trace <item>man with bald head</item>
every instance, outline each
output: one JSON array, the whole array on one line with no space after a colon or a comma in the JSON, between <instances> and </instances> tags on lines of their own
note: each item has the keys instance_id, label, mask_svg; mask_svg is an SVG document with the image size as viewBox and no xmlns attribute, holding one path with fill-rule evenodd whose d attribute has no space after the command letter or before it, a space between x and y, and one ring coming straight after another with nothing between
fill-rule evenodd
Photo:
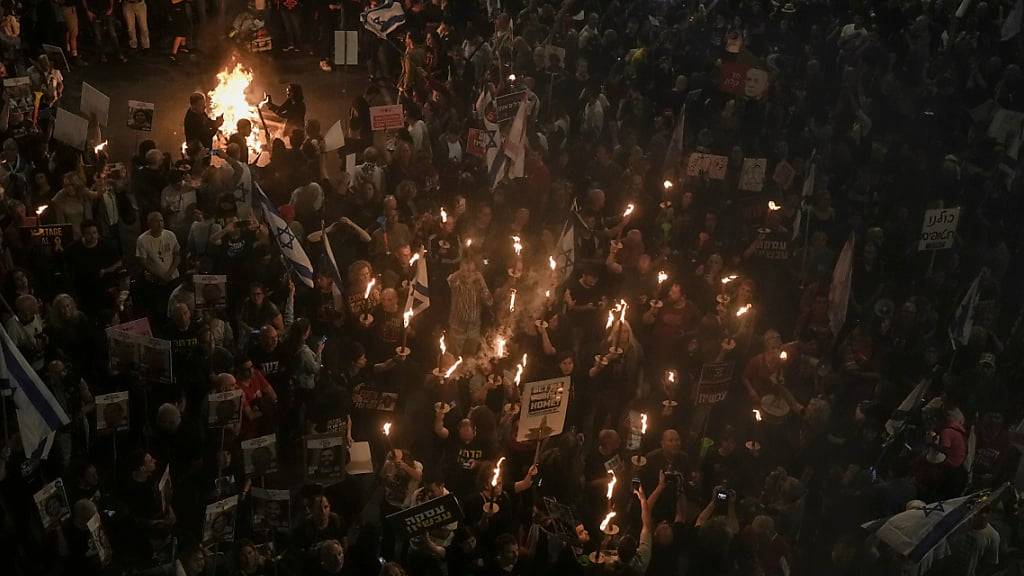
<instances>
[{"instance_id":1,"label":"man with bald head","mask_svg":"<svg viewBox=\"0 0 1024 576\"><path fill-rule=\"evenodd\" d=\"M676 502L675 496L683 497L682 492L690 478L692 469L687 455L683 450L683 439L677 430L669 428L662 432L660 440L660 447L647 454L647 463L642 472L641 479L646 493L652 493L657 486L662 473L664 473L666 485L664 492L665 496L657 501L656 509L652 511L655 519L668 517L672 517Z\"/></svg>"}]
</instances>

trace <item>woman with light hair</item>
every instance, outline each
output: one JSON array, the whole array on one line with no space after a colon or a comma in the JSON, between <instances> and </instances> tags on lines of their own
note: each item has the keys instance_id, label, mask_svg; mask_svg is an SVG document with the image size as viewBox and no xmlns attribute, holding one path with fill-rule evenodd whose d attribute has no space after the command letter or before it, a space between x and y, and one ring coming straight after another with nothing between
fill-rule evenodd
<instances>
[{"instance_id":1,"label":"woman with light hair","mask_svg":"<svg viewBox=\"0 0 1024 576\"><path fill-rule=\"evenodd\" d=\"M81 236L81 225L83 221L94 219L94 203L99 196L95 191L91 190L86 186L84 178L78 170L65 173L63 179L63 188L53 197L51 208L55 224L72 224L73 238L77 241Z\"/></svg>"}]
</instances>

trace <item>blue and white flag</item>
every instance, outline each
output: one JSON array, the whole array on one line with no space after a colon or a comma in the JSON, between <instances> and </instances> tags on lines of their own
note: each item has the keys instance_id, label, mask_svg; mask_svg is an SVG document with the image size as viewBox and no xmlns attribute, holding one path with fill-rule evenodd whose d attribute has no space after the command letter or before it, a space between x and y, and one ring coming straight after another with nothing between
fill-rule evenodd
<instances>
[{"instance_id":1,"label":"blue and white flag","mask_svg":"<svg viewBox=\"0 0 1024 576\"><path fill-rule=\"evenodd\" d=\"M415 276L412 281L410 297L412 302L406 306L410 306L415 316L430 306L429 285L426 263L426 259L422 255L417 259Z\"/></svg>"},{"instance_id":2,"label":"blue and white flag","mask_svg":"<svg viewBox=\"0 0 1024 576\"><path fill-rule=\"evenodd\" d=\"M331 292L332 290L332 298L336 310L340 311L344 309L344 299L340 289L342 282L342 278L333 251L330 241L327 229L322 220L322 237L326 257L330 266L332 280Z\"/></svg>"},{"instance_id":3,"label":"blue and white flag","mask_svg":"<svg viewBox=\"0 0 1024 576\"><path fill-rule=\"evenodd\" d=\"M312 265L299 240L285 221L271 204L261 187L257 183L255 194L257 201L261 205L269 233L273 237L281 252L288 262L292 270L302 281L308 287L312 288L314 274Z\"/></svg>"},{"instance_id":4,"label":"blue and white flag","mask_svg":"<svg viewBox=\"0 0 1024 576\"><path fill-rule=\"evenodd\" d=\"M69 423L70 419L64 409L23 356L5 330L0 327L0 346L2 350L0 357L0 376L7 378L13 390L13 399L15 404L20 435L26 458L33 459L41 459L47 456L57 430Z\"/></svg>"},{"instance_id":5,"label":"blue and white flag","mask_svg":"<svg viewBox=\"0 0 1024 576\"><path fill-rule=\"evenodd\" d=\"M363 22L364 28L381 38L386 38L387 35L404 24L406 20L406 16L403 8L400 3L389 0L380 4L378 7L364 11L361 15L361 21Z\"/></svg>"},{"instance_id":6,"label":"blue and white flag","mask_svg":"<svg viewBox=\"0 0 1024 576\"><path fill-rule=\"evenodd\" d=\"M575 261L575 245L574 222L568 218L564 225L555 247L555 252L556 272L559 284L563 283L572 277Z\"/></svg>"},{"instance_id":7,"label":"blue and white flag","mask_svg":"<svg viewBox=\"0 0 1024 576\"><path fill-rule=\"evenodd\" d=\"M967 345L973 326L975 312L980 294L979 286L980 284L981 274L979 274L974 280L955 312L953 320L949 328L949 336L954 349Z\"/></svg>"}]
</instances>

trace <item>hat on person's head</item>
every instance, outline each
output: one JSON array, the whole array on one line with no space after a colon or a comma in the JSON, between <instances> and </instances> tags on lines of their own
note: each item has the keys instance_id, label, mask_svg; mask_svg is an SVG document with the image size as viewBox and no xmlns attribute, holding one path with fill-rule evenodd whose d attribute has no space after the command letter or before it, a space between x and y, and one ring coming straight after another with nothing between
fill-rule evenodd
<instances>
[{"instance_id":1,"label":"hat on person's head","mask_svg":"<svg viewBox=\"0 0 1024 576\"><path fill-rule=\"evenodd\" d=\"M979 366L983 365L987 365L995 369L996 363L994 354L988 353L984 353L980 355L978 362Z\"/></svg>"}]
</instances>

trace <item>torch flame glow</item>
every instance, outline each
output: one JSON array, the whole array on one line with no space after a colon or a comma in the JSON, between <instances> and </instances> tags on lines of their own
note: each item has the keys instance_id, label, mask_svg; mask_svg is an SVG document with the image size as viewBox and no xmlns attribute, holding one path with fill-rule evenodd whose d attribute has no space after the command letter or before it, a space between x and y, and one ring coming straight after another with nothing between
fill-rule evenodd
<instances>
[{"instance_id":1,"label":"torch flame glow","mask_svg":"<svg viewBox=\"0 0 1024 576\"><path fill-rule=\"evenodd\" d=\"M524 353L522 358L521 365L522 365L524 369L527 365L527 355L528 354Z\"/></svg>"},{"instance_id":2,"label":"torch flame glow","mask_svg":"<svg viewBox=\"0 0 1024 576\"><path fill-rule=\"evenodd\" d=\"M731 275L721 278L721 282L724 286L725 285L737 279L739 277L736 275Z\"/></svg>"},{"instance_id":3,"label":"torch flame glow","mask_svg":"<svg viewBox=\"0 0 1024 576\"><path fill-rule=\"evenodd\" d=\"M444 207L441 207L440 211L440 215L442 223L447 223L448 217L448 215Z\"/></svg>"},{"instance_id":4,"label":"torch flame glow","mask_svg":"<svg viewBox=\"0 0 1024 576\"><path fill-rule=\"evenodd\" d=\"M661 285L664 281L668 279L668 274L664 271L659 271L657 274L657 280L659 285Z\"/></svg>"},{"instance_id":5,"label":"torch flame glow","mask_svg":"<svg viewBox=\"0 0 1024 576\"><path fill-rule=\"evenodd\" d=\"M444 377L449 378L457 369L461 364L464 359L460 356L454 364L445 372Z\"/></svg>"},{"instance_id":6,"label":"torch flame glow","mask_svg":"<svg viewBox=\"0 0 1024 576\"><path fill-rule=\"evenodd\" d=\"M768 209L771 211L777 211L782 209L782 206L777 204L773 201L769 201L768 204Z\"/></svg>"},{"instance_id":7,"label":"torch flame glow","mask_svg":"<svg viewBox=\"0 0 1024 576\"><path fill-rule=\"evenodd\" d=\"M502 358L505 354L506 339L500 336L496 338L495 345L495 353L498 358Z\"/></svg>"},{"instance_id":8,"label":"torch flame glow","mask_svg":"<svg viewBox=\"0 0 1024 576\"><path fill-rule=\"evenodd\" d=\"M623 214L623 218L629 217L634 211L635 209L635 205L631 203L629 204L628 204Z\"/></svg>"},{"instance_id":9,"label":"torch flame glow","mask_svg":"<svg viewBox=\"0 0 1024 576\"><path fill-rule=\"evenodd\" d=\"M501 464L505 461L506 457L501 457L495 465L493 469L493 473L491 481L491 486L496 487L499 481L501 472Z\"/></svg>"},{"instance_id":10,"label":"torch flame glow","mask_svg":"<svg viewBox=\"0 0 1024 576\"><path fill-rule=\"evenodd\" d=\"M409 261L409 265L411 266L417 262L420 258L421 257L419 252L413 254L410 259Z\"/></svg>"},{"instance_id":11,"label":"torch flame glow","mask_svg":"<svg viewBox=\"0 0 1024 576\"><path fill-rule=\"evenodd\" d=\"M43 212L47 211L48 205L41 205L39 206L38 206L35 212L37 216L41 216Z\"/></svg>"},{"instance_id":12,"label":"torch flame glow","mask_svg":"<svg viewBox=\"0 0 1024 576\"><path fill-rule=\"evenodd\" d=\"M745 314L750 310L752 306L749 304L741 306L737 309L736 314L736 318L741 317Z\"/></svg>"},{"instance_id":13,"label":"torch flame glow","mask_svg":"<svg viewBox=\"0 0 1024 576\"><path fill-rule=\"evenodd\" d=\"M514 382L516 386L519 386L524 369L523 364L517 364L516 369L516 374L514 378Z\"/></svg>"},{"instance_id":14,"label":"torch flame glow","mask_svg":"<svg viewBox=\"0 0 1024 576\"><path fill-rule=\"evenodd\" d=\"M788 359L788 353L784 350L780 352L779 357L780 360L785 361Z\"/></svg>"},{"instance_id":15,"label":"torch flame glow","mask_svg":"<svg viewBox=\"0 0 1024 576\"><path fill-rule=\"evenodd\" d=\"M403 314L403 326L408 329L410 321L414 314L411 309L407 309Z\"/></svg>"},{"instance_id":16,"label":"torch flame glow","mask_svg":"<svg viewBox=\"0 0 1024 576\"><path fill-rule=\"evenodd\" d=\"M555 260L552 256L549 256L548 263L550 270L554 271L556 269L557 265L557 264Z\"/></svg>"},{"instance_id":17,"label":"torch flame glow","mask_svg":"<svg viewBox=\"0 0 1024 576\"><path fill-rule=\"evenodd\" d=\"M667 374L667 378L668 382L670 382L674 383L676 380L676 373L673 371L668 371Z\"/></svg>"},{"instance_id":18,"label":"torch flame glow","mask_svg":"<svg viewBox=\"0 0 1024 576\"><path fill-rule=\"evenodd\" d=\"M472 238L468 238L465 243L465 245L467 248L471 247L471 246L473 242Z\"/></svg>"},{"instance_id":19,"label":"torch flame glow","mask_svg":"<svg viewBox=\"0 0 1024 576\"><path fill-rule=\"evenodd\" d=\"M625 312L626 312L627 304L625 300L620 300L620 304L618 307L619 313L619 321L620 323L624 322Z\"/></svg>"},{"instance_id":20,"label":"torch flame glow","mask_svg":"<svg viewBox=\"0 0 1024 576\"><path fill-rule=\"evenodd\" d=\"M753 409L752 411L754 415L756 421L762 421L762 417L759 409Z\"/></svg>"},{"instance_id":21,"label":"torch flame glow","mask_svg":"<svg viewBox=\"0 0 1024 576\"><path fill-rule=\"evenodd\" d=\"M642 413L641 416L641 433L642 435L646 433L648 425L648 417L646 413Z\"/></svg>"},{"instance_id":22,"label":"torch flame glow","mask_svg":"<svg viewBox=\"0 0 1024 576\"><path fill-rule=\"evenodd\" d=\"M513 288L510 292L510 296L509 311L511 313L515 311L515 305L517 290Z\"/></svg>"},{"instance_id":23,"label":"torch flame glow","mask_svg":"<svg viewBox=\"0 0 1024 576\"><path fill-rule=\"evenodd\" d=\"M446 349L445 339L444 335L442 335L439 340L439 344L440 352L442 355L446 353L447 347Z\"/></svg>"},{"instance_id":24,"label":"torch flame glow","mask_svg":"<svg viewBox=\"0 0 1024 576\"><path fill-rule=\"evenodd\" d=\"M612 511L607 514L603 520L600 525L600 529L602 532L606 530L612 518L616 517L616 512Z\"/></svg>"},{"instance_id":25,"label":"torch flame glow","mask_svg":"<svg viewBox=\"0 0 1024 576\"><path fill-rule=\"evenodd\" d=\"M608 312L608 319L606 325L606 330L611 328L614 322L614 313L611 309Z\"/></svg>"},{"instance_id":26,"label":"torch flame glow","mask_svg":"<svg viewBox=\"0 0 1024 576\"><path fill-rule=\"evenodd\" d=\"M369 299L371 293L376 281L376 278L370 280L367 284L364 294L364 300Z\"/></svg>"},{"instance_id":27,"label":"torch flame glow","mask_svg":"<svg viewBox=\"0 0 1024 576\"><path fill-rule=\"evenodd\" d=\"M615 486L617 482L617 478L614 471L608 471L609 476L610 474L610 479L607 486L606 499L611 500Z\"/></svg>"},{"instance_id":28,"label":"torch flame glow","mask_svg":"<svg viewBox=\"0 0 1024 576\"><path fill-rule=\"evenodd\" d=\"M389 437L392 424L390 423L392 422L385 422L383 425L383 432L386 437Z\"/></svg>"},{"instance_id":29,"label":"torch flame glow","mask_svg":"<svg viewBox=\"0 0 1024 576\"><path fill-rule=\"evenodd\" d=\"M109 142L105 140L94 147L94 153L98 155L101 151L107 147L108 143Z\"/></svg>"},{"instance_id":30,"label":"torch flame glow","mask_svg":"<svg viewBox=\"0 0 1024 576\"><path fill-rule=\"evenodd\" d=\"M233 130L239 120L246 119L256 126L260 124L259 113L256 107L248 100L247 93L251 86L253 79L253 73L241 64L237 62L233 69L221 71L217 76L217 86L207 94L213 118L223 114L224 120L223 126ZM260 152L259 132L254 129L245 141L252 157Z\"/></svg>"},{"instance_id":31,"label":"torch flame glow","mask_svg":"<svg viewBox=\"0 0 1024 576\"><path fill-rule=\"evenodd\" d=\"M187 142L182 142L181 149L181 153L183 157L187 157L188 147L188 146Z\"/></svg>"},{"instance_id":32,"label":"torch flame glow","mask_svg":"<svg viewBox=\"0 0 1024 576\"><path fill-rule=\"evenodd\" d=\"M519 236L512 236L513 242L513 248L516 256L520 256L522 248L521 239Z\"/></svg>"},{"instance_id":33,"label":"torch flame glow","mask_svg":"<svg viewBox=\"0 0 1024 576\"><path fill-rule=\"evenodd\" d=\"M546 290L545 293L545 298L550 298L551 292L550 290Z\"/></svg>"},{"instance_id":34,"label":"torch flame glow","mask_svg":"<svg viewBox=\"0 0 1024 576\"><path fill-rule=\"evenodd\" d=\"M667 190L671 189L673 187L673 183L669 180L665 179L663 183L664 188Z\"/></svg>"}]
</instances>

